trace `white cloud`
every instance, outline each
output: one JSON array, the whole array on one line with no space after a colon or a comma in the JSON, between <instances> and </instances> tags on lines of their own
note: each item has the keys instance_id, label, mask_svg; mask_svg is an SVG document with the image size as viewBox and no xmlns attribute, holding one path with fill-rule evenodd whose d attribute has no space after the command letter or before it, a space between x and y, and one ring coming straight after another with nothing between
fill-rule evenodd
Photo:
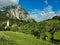
<instances>
[{"instance_id":1,"label":"white cloud","mask_svg":"<svg viewBox=\"0 0 60 45\"><path fill-rule=\"evenodd\" d=\"M37 9L33 9L35 10L29 12L29 13L31 17L32 18L39 22L40 21L47 20L45 19L50 19L55 16L56 16L55 12L52 10L52 6L47 6L47 7L42 10L42 11Z\"/></svg>"},{"instance_id":2,"label":"white cloud","mask_svg":"<svg viewBox=\"0 0 60 45\"><path fill-rule=\"evenodd\" d=\"M19 0L0 0L0 8L5 7L3 6L15 5L19 3Z\"/></svg>"},{"instance_id":3,"label":"white cloud","mask_svg":"<svg viewBox=\"0 0 60 45\"><path fill-rule=\"evenodd\" d=\"M49 1L45 0L45 4L48 4L48 2Z\"/></svg>"},{"instance_id":4,"label":"white cloud","mask_svg":"<svg viewBox=\"0 0 60 45\"><path fill-rule=\"evenodd\" d=\"M60 11L57 11L56 15L59 16L60 16Z\"/></svg>"}]
</instances>

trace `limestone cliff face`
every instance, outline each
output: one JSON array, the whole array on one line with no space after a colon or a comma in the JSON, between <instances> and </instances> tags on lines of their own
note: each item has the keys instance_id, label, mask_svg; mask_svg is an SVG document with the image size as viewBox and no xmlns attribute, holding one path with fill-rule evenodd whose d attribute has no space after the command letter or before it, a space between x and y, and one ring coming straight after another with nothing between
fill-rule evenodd
<instances>
[{"instance_id":1,"label":"limestone cliff face","mask_svg":"<svg viewBox=\"0 0 60 45\"><path fill-rule=\"evenodd\" d=\"M5 12L5 15L10 18L15 19L27 21L32 19L30 17L29 15L22 7L17 5L18 6L12 6L4 7L4 11L1 12Z\"/></svg>"}]
</instances>

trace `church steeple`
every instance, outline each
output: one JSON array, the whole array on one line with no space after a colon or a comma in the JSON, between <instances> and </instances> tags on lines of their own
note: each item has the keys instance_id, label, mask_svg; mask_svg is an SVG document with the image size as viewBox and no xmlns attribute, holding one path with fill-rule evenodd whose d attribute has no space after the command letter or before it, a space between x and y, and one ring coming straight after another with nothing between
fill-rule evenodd
<instances>
[{"instance_id":1,"label":"church steeple","mask_svg":"<svg viewBox=\"0 0 60 45\"><path fill-rule=\"evenodd\" d=\"M7 27L9 27L9 20L7 20Z\"/></svg>"}]
</instances>

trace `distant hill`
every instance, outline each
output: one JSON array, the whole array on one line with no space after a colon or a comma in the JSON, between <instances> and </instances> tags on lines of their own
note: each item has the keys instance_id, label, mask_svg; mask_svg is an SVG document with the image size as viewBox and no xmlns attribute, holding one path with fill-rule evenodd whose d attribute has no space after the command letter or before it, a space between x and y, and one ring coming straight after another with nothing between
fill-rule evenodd
<instances>
[{"instance_id":1,"label":"distant hill","mask_svg":"<svg viewBox=\"0 0 60 45\"><path fill-rule=\"evenodd\" d=\"M56 19L60 20L60 16L57 16L53 17L53 19Z\"/></svg>"}]
</instances>

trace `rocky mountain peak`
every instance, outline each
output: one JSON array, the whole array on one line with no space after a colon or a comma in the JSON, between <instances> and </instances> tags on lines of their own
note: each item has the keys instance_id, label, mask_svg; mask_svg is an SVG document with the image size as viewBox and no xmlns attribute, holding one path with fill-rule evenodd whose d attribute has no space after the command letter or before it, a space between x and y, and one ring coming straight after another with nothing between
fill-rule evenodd
<instances>
[{"instance_id":1,"label":"rocky mountain peak","mask_svg":"<svg viewBox=\"0 0 60 45\"><path fill-rule=\"evenodd\" d=\"M8 6L3 8L3 11L1 9L0 12L3 12L4 12L5 16L9 17L9 18L21 20L26 21L31 20L30 16L29 15L21 6L17 5L13 6Z\"/></svg>"}]
</instances>

